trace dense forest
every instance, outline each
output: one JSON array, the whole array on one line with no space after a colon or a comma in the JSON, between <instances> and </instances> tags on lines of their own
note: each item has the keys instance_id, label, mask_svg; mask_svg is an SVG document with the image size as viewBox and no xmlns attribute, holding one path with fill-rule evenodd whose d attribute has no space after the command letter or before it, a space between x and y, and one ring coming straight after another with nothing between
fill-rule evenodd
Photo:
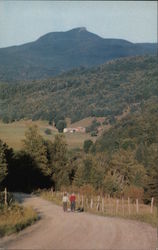
<instances>
[{"instance_id":1,"label":"dense forest","mask_svg":"<svg viewBox=\"0 0 158 250\"><path fill-rule=\"evenodd\" d=\"M148 100L150 97L158 95L158 84L157 57L151 56L147 56L143 57L135 57L120 59L89 69L83 67L58 76L50 79L26 82L22 82L14 84L6 83L0 83L0 118L5 122L10 122L24 118L35 120L42 119L50 121L56 121L63 120L67 117L71 118L71 121L74 122L86 117L91 116L97 117L98 116L107 117L108 119L112 119L116 116L121 114L130 107L133 111L139 107L143 102Z\"/></svg>"}]
</instances>

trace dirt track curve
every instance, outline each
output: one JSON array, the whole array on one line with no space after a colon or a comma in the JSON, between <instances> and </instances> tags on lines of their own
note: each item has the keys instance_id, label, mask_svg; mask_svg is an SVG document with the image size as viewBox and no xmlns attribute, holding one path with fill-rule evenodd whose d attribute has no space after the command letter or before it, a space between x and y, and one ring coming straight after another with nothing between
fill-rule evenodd
<instances>
[{"instance_id":1,"label":"dirt track curve","mask_svg":"<svg viewBox=\"0 0 158 250\"><path fill-rule=\"evenodd\" d=\"M144 223L116 218L102 217L85 213L64 213L60 207L38 197L29 195L19 194L18 196L23 204L32 206L41 214L42 218L41 220L17 234L0 239L0 249L32 249L50 249L65 250L69 249L80 250L146 250L155 250L157 243L157 230Z\"/></svg>"}]
</instances>

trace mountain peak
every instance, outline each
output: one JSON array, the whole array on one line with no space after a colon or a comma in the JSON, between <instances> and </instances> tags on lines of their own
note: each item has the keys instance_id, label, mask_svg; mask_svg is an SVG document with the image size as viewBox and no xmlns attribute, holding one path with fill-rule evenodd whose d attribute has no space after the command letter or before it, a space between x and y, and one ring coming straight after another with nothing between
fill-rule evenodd
<instances>
[{"instance_id":1,"label":"mountain peak","mask_svg":"<svg viewBox=\"0 0 158 250\"><path fill-rule=\"evenodd\" d=\"M70 31L79 31L77 32L87 31L86 27L77 27L79 28L75 28Z\"/></svg>"},{"instance_id":2,"label":"mountain peak","mask_svg":"<svg viewBox=\"0 0 158 250\"><path fill-rule=\"evenodd\" d=\"M103 38L89 31L84 27L77 27L67 31L51 32L44 35L35 41L30 43L19 46L1 49L0 50L0 80L6 81L5 79L13 80L30 79L39 79L53 76L81 66L92 67L118 58L138 55L151 54L156 54L157 45L151 44L134 44L122 39Z\"/></svg>"}]
</instances>

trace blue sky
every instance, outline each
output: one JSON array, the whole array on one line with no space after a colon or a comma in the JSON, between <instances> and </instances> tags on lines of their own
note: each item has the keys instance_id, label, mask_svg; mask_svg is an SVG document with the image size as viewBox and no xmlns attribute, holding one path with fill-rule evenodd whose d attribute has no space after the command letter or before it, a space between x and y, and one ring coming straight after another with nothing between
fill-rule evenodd
<instances>
[{"instance_id":1,"label":"blue sky","mask_svg":"<svg viewBox=\"0 0 158 250\"><path fill-rule=\"evenodd\" d=\"M39 37L49 32L58 31L65 31L77 27L85 27L90 31L99 35L105 38L120 38L128 40L132 42L157 42L157 1L12 1L0 0L0 47L3 47L20 44L36 40Z\"/></svg>"}]
</instances>

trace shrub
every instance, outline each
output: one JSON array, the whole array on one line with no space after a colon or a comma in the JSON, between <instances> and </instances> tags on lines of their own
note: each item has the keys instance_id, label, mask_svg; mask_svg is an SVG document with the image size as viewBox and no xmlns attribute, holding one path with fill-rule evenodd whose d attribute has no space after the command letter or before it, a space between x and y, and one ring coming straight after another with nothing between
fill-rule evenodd
<instances>
[{"instance_id":1,"label":"shrub","mask_svg":"<svg viewBox=\"0 0 158 250\"><path fill-rule=\"evenodd\" d=\"M86 140L85 139L83 148L85 153L88 153L90 149L93 144L92 140Z\"/></svg>"},{"instance_id":2,"label":"shrub","mask_svg":"<svg viewBox=\"0 0 158 250\"><path fill-rule=\"evenodd\" d=\"M52 133L50 129L46 129L45 132L45 134L49 135L53 134Z\"/></svg>"},{"instance_id":3,"label":"shrub","mask_svg":"<svg viewBox=\"0 0 158 250\"><path fill-rule=\"evenodd\" d=\"M91 131L91 136L93 137L97 136L97 131L93 131L92 133Z\"/></svg>"},{"instance_id":4,"label":"shrub","mask_svg":"<svg viewBox=\"0 0 158 250\"><path fill-rule=\"evenodd\" d=\"M13 193L8 192L7 195L7 204L10 205L13 203L14 199L13 195L11 194ZM0 192L0 202L1 208L2 208L5 202L5 199L4 192Z\"/></svg>"},{"instance_id":5,"label":"shrub","mask_svg":"<svg viewBox=\"0 0 158 250\"><path fill-rule=\"evenodd\" d=\"M144 191L143 188L139 187L138 187L132 185L130 186L125 188L124 190L124 194L125 198L128 198L129 197L134 200L137 198L140 200L142 200L144 195Z\"/></svg>"}]
</instances>

